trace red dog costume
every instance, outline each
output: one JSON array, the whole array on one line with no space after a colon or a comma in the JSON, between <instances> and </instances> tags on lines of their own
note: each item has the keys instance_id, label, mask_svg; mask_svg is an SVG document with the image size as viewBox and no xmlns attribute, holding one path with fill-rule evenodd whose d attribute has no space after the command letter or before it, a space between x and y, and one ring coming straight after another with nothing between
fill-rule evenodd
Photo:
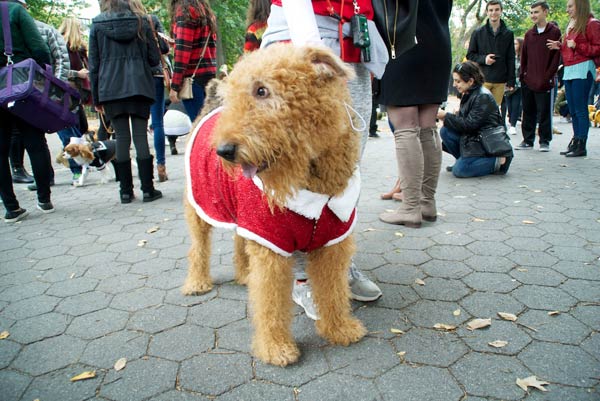
<instances>
[{"instance_id":1,"label":"red dog costume","mask_svg":"<svg viewBox=\"0 0 600 401\"><path fill-rule=\"evenodd\" d=\"M337 197L330 198L326 195L303 190L299 191L293 199L289 199L284 210L277 208L271 212L262 189L262 183L257 175L252 179L245 178L238 166L233 175L227 173L211 145L212 134L221 109L216 109L201 120L194 130L186 150L187 192L189 202L195 209L198 216L213 226L234 229L242 237L256 242L283 256L289 257L295 251L309 252L318 248L335 244L346 238L353 230L356 219L356 206L360 189L360 178L357 169L343 194Z\"/></svg>"}]
</instances>

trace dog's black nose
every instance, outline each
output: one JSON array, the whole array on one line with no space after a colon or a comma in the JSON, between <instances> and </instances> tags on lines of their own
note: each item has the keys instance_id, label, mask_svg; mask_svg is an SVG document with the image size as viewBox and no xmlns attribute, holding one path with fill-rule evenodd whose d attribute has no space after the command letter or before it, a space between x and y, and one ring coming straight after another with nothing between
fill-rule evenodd
<instances>
[{"instance_id":1,"label":"dog's black nose","mask_svg":"<svg viewBox=\"0 0 600 401\"><path fill-rule=\"evenodd\" d=\"M221 157L231 162L235 161L235 158L237 150L237 145L231 143L227 143L225 144L219 145L216 151L217 154Z\"/></svg>"}]
</instances>

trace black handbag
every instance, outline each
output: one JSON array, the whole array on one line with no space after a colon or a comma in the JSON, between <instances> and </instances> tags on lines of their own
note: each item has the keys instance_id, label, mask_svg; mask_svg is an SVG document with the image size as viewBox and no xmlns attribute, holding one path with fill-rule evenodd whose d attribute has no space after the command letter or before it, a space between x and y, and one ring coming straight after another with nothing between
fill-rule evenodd
<instances>
[{"instance_id":1,"label":"black handbag","mask_svg":"<svg viewBox=\"0 0 600 401\"><path fill-rule=\"evenodd\" d=\"M512 152L512 146L509 138L506 132L506 128L502 126L483 128L480 132L480 140L483 148L488 156L502 156Z\"/></svg>"}]
</instances>

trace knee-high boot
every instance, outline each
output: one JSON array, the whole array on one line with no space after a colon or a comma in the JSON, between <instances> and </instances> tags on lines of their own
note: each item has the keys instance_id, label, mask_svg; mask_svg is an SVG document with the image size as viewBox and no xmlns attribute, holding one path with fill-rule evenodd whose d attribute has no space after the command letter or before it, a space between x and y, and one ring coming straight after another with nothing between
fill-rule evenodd
<instances>
[{"instance_id":1,"label":"knee-high boot","mask_svg":"<svg viewBox=\"0 0 600 401\"><path fill-rule=\"evenodd\" d=\"M423 171L422 192L421 202L420 202L422 218L427 221L436 221L437 217L437 212L435 199L435 195L438 183L441 167L442 157L441 140L436 127L421 128L420 134L420 138L423 154L424 167Z\"/></svg>"},{"instance_id":2,"label":"knee-high boot","mask_svg":"<svg viewBox=\"0 0 600 401\"><path fill-rule=\"evenodd\" d=\"M138 166L139 177L141 182L141 187L143 194L143 202L150 202L158 199L162 197L162 193L154 188L153 181L153 155L148 158L144 159L136 158Z\"/></svg>"},{"instance_id":3,"label":"knee-high boot","mask_svg":"<svg viewBox=\"0 0 600 401\"><path fill-rule=\"evenodd\" d=\"M395 144L401 190L403 194L403 201L399 208L395 211L390 213L384 213L379 216L382 221L387 223L403 225L416 228L420 227L422 219L420 203L422 191L423 173L424 166L423 157L423 153L419 137L420 127L413 127L415 128L401 129L394 131Z\"/></svg>"},{"instance_id":4,"label":"knee-high boot","mask_svg":"<svg viewBox=\"0 0 600 401\"><path fill-rule=\"evenodd\" d=\"M13 132L11 132L11 141L9 151L9 158L12 169L12 179L13 183L34 183L34 178L26 170L24 167L24 158L25 148L19 132L15 132L17 128L13 127Z\"/></svg>"},{"instance_id":5,"label":"knee-high boot","mask_svg":"<svg viewBox=\"0 0 600 401\"><path fill-rule=\"evenodd\" d=\"M126 204L131 203L134 198L131 159L126 160L121 162L115 161L114 164L115 169L120 185L120 197L121 203Z\"/></svg>"}]
</instances>

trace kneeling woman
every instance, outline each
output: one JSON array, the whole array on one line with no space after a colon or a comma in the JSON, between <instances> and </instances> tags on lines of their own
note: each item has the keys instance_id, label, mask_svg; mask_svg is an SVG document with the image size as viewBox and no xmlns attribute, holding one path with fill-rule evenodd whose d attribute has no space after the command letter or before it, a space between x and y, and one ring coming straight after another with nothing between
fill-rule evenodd
<instances>
[{"instance_id":1,"label":"kneeling woman","mask_svg":"<svg viewBox=\"0 0 600 401\"><path fill-rule=\"evenodd\" d=\"M476 63L469 61L456 65L453 71L453 85L457 90L461 99L460 108L457 114L450 113L439 109L437 118L443 120L444 125L440 132L442 140L442 149L451 154L457 159L452 169L453 174L460 178L482 176L492 174L506 174L512 160L513 155L512 150L498 157L487 155L480 141L479 134L482 129L500 126L504 125L496 102L490 91L483 87L484 77L482 72Z\"/></svg>"}]
</instances>

